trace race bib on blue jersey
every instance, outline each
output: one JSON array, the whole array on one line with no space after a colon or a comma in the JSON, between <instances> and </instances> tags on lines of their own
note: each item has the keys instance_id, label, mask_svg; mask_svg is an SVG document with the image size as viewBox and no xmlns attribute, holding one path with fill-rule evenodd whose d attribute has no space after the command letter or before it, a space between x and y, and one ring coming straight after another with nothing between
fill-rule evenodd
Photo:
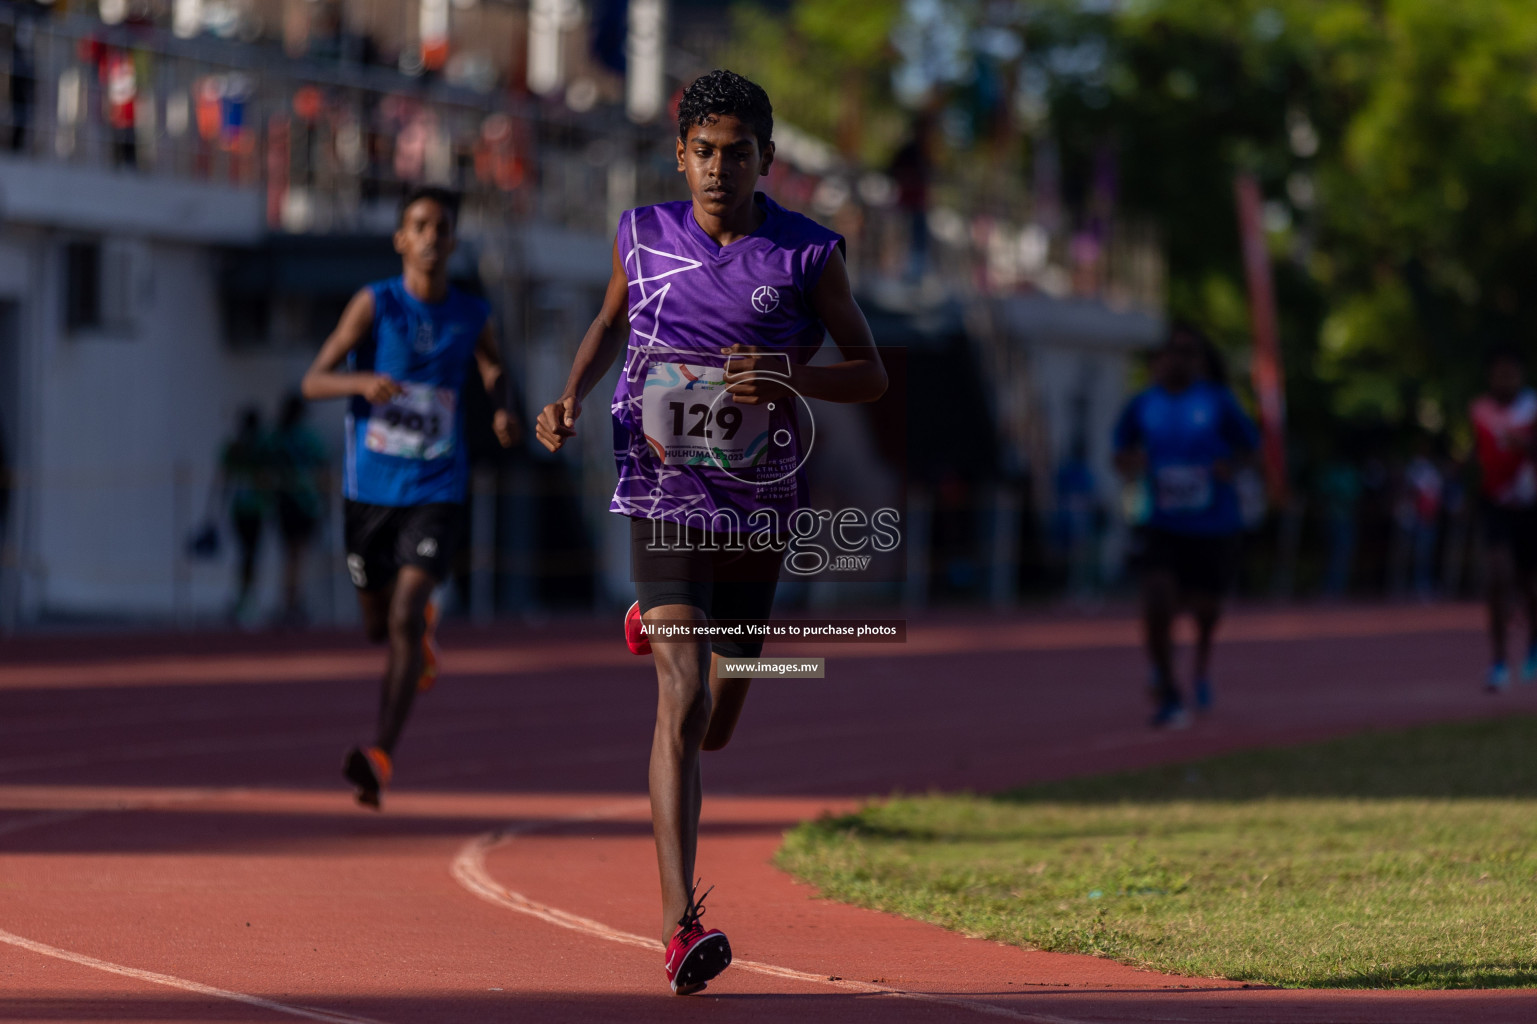
<instances>
[{"instance_id":1,"label":"race bib on blue jersey","mask_svg":"<svg viewBox=\"0 0 1537 1024\"><path fill-rule=\"evenodd\" d=\"M402 382L403 391L388 402L372 406L364 442L369 451L397 457L421 460L434 460L450 456L454 449L455 393L451 390L418 383Z\"/></svg>"},{"instance_id":2,"label":"race bib on blue jersey","mask_svg":"<svg viewBox=\"0 0 1537 1024\"><path fill-rule=\"evenodd\" d=\"M1213 500L1213 479L1209 467L1202 465L1165 465L1157 468L1154 474L1154 494L1156 507L1163 512L1189 513L1203 511L1211 505Z\"/></svg>"},{"instance_id":3,"label":"race bib on blue jersey","mask_svg":"<svg viewBox=\"0 0 1537 1024\"><path fill-rule=\"evenodd\" d=\"M738 404L726 389L723 368L680 363L654 363L649 366L643 389L642 427L649 446L664 465L701 465L732 470L756 465L775 447L770 432L770 404ZM788 445L788 431L780 431L787 436L781 440Z\"/></svg>"}]
</instances>

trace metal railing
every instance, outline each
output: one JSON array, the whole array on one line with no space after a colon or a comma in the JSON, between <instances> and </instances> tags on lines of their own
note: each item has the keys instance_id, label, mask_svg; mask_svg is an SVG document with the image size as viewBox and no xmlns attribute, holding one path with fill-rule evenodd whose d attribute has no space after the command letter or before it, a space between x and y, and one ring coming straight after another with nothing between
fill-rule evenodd
<instances>
[{"instance_id":1,"label":"metal railing","mask_svg":"<svg viewBox=\"0 0 1537 1024\"><path fill-rule=\"evenodd\" d=\"M514 214L607 232L615 161L633 162L635 171L624 176L628 202L653 201L674 191L665 136L625 120L621 111L598 108L581 114L529 97L467 89L374 66L289 58L274 44L185 39L151 27L103 24L83 16L40 17L13 9L0 10L0 148L28 158L264 190L270 227L292 231L354 230L378 226L370 211L388 207L403 190L418 182L440 183L463 193L465 220L485 224Z\"/></svg>"}]
</instances>

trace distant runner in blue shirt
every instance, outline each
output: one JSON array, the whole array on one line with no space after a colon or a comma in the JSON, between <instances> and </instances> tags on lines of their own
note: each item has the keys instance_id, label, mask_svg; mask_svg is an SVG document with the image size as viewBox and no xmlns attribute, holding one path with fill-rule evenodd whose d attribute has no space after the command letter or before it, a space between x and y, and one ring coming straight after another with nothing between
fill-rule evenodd
<instances>
[{"instance_id":1,"label":"distant runner in blue shirt","mask_svg":"<svg viewBox=\"0 0 1537 1024\"><path fill-rule=\"evenodd\" d=\"M1259 443L1258 431L1224 383L1214 378L1215 348L1195 327L1177 323L1154 363L1155 384L1130 399L1116 424L1113 441L1118 469L1129 478L1142 477L1148 490L1150 511L1145 530L1143 602L1147 646L1153 672L1153 687L1158 706L1152 723L1158 727L1180 727L1189 723L1173 669L1172 623L1182 604L1192 610L1198 626L1193 695L1198 711L1211 706L1210 651L1223 599L1232 581L1243 523L1233 476L1241 463L1252 457Z\"/></svg>"},{"instance_id":2,"label":"distant runner in blue shirt","mask_svg":"<svg viewBox=\"0 0 1537 1024\"><path fill-rule=\"evenodd\" d=\"M389 642L377 734L373 745L353 747L344 758L343 773L356 788L359 802L376 808L393 771L393 753L418 689L428 689L437 674L430 629L436 612L428 606L433 589L446 578L458 547L469 469L464 432L463 386L471 365L476 367L493 406L493 429L504 448L514 443L518 432L502 401L502 366L484 301L448 286L448 261L456 243L457 197L443 189L419 186L404 197L393 242L402 259L403 275L367 286L355 294L303 380L303 394L310 399L348 397L344 483L347 568L358 593L368 638L377 643Z\"/></svg>"}]
</instances>

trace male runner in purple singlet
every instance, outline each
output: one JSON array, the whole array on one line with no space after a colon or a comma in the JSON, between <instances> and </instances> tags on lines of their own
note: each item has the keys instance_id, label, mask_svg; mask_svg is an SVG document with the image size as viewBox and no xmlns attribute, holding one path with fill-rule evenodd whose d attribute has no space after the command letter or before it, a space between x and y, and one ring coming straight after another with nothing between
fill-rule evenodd
<instances>
[{"instance_id":1,"label":"male runner in purple singlet","mask_svg":"<svg viewBox=\"0 0 1537 1024\"><path fill-rule=\"evenodd\" d=\"M795 409L804 399L864 403L879 398L888 383L868 325L852 296L840 236L774 202L755 187L774 159L771 105L761 87L720 69L693 81L679 105L676 157L693 198L626 211L618 224L611 277L601 310L582 341L562 396L539 413L536 436L553 452L575 433L583 400L623 350L626 356L612 404L619 482L609 510L631 518L632 570L639 598L631 613L647 622L768 619L784 549L756 541L784 536L793 513L805 505L804 456ZM746 697L749 680L721 677L719 657L757 657L762 642L655 642L659 697L649 774L653 824L662 888L666 975L674 993L696 993L731 962L726 936L699 924L702 903L692 884L701 804L700 752L727 744ZM829 333L844 358L834 365L807 365Z\"/></svg>"}]
</instances>

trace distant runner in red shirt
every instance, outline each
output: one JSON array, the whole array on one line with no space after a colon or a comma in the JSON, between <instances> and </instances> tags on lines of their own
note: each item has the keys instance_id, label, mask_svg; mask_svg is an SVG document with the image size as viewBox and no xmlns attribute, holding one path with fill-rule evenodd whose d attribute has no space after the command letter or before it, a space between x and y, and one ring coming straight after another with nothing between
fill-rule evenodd
<instances>
[{"instance_id":1,"label":"distant runner in red shirt","mask_svg":"<svg viewBox=\"0 0 1537 1024\"><path fill-rule=\"evenodd\" d=\"M1506 639L1512 589L1518 589L1524 602L1528 628L1528 645L1522 673L1523 683L1537 681L1537 464L1534 460L1534 447L1537 443L1537 393L1525 386L1525 363L1520 351L1503 345L1490 355L1488 372L1489 391L1475 400L1470 410L1482 479L1481 488L1487 550L1489 631L1493 652L1485 686L1491 692L1501 692L1509 686L1510 674L1506 666Z\"/></svg>"}]
</instances>

